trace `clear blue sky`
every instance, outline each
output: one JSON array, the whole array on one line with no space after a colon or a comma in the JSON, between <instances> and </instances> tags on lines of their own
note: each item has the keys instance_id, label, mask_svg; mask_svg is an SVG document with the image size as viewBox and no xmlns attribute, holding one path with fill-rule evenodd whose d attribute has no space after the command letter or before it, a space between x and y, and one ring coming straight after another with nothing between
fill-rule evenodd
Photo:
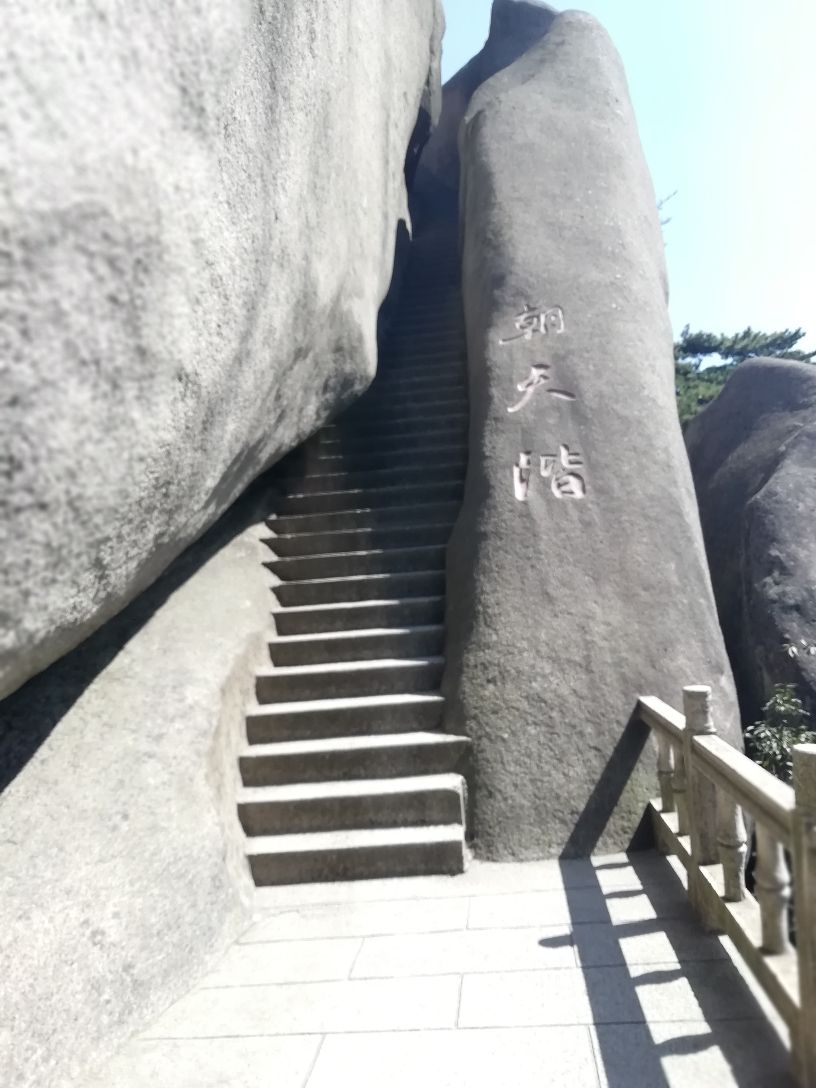
<instances>
[{"instance_id":1,"label":"clear blue sky","mask_svg":"<svg viewBox=\"0 0 816 1088\"><path fill-rule=\"evenodd\" d=\"M621 0L586 0L573 6L593 13L608 30L624 60L643 145L659 198L678 190L663 212L673 219L665 230L671 290L671 314L676 333L686 324L713 332L734 332L748 325L765 330L802 326L807 332L807 347L816 349L816 201L813 191L816 180L816 0ZM446 80L482 47L489 25L491 0L444 0L447 24L442 74Z\"/></svg>"}]
</instances>

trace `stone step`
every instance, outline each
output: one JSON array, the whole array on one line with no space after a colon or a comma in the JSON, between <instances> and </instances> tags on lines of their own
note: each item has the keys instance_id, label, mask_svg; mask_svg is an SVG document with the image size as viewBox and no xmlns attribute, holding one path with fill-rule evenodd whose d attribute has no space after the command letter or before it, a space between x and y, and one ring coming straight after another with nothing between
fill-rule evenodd
<instances>
[{"instance_id":1,"label":"stone step","mask_svg":"<svg viewBox=\"0 0 816 1088\"><path fill-rule=\"evenodd\" d=\"M330 440L322 441L312 449L304 467L307 472L321 472L326 459L342 457L355 458L359 461L365 459L368 465L381 460L384 466L389 462L413 464L418 457L440 457L439 450L443 447L455 447L469 455L468 446L468 429L464 426L453 432L446 431L389 438L378 436L351 437L344 440ZM461 451L457 459L462 460Z\"/></svg>"},{"instance_id":2,"label":"stone step","mask_svg":"<svg viewBox=\"0 0 816 1088\"><path fill-rule=\"evenodd\" d=\"M460 345L466 343L466 331L462 323L450 318L436 319L426 317L415 321L413 325L404 323L394 327L380 348L383 354L390 349L397 349L414 343L432 341L448 343L452 342Z\"/></svg>"},{"instance_id":3,"label":"stone step","mask_svg":"<svg viewBox=\"0 0 816 1088\"><path fill-rule=\"evenodd\" d=\"M369 469L354 471L316 472L313 465L309 473L282 479L284 486L293 493L301 494L365 488L375 488L435 480L448 480L457 475L463 478L466 466L465 459L461 456L448 462L438 460L432 465L414 465L406 456L401 464L380 467L376 458L369 458Z\"/></svg>"},{"instance_id":4,"label":"stone step","mask_svg":"<svg viewBox=\"0 0 816 1088\"><path fill-rule=\"evenodd\" d=\"M440 655L444 648L444 625L427 625L401 628L369 628L307 635L275 636L269 642L270 661L276 666L289 666L360 661L382 658L415 658Z\"/></svg>"},{"instance_id":5,"label":"stone step","mask_svg":"<svg viewBox=\"0 0 816 1088\"><path fill-rule=\"evenodd\" d=\"M416 546L446 545L452 529L452 522L434 524L387 527L264 537L264 541L277 558L349 552L359 552L388 549L398 549Z\"/></svg>"},{"instance_id":6,"label":"stone step","mask_svg":"<svg viewBox=\"0 0 816 1088\"><path fill-rule=\"evenodd\" d=\"M325 426L323 432L341 431L377 423L381 425L386 422L397 426L420 419L427 420L463 414L467 407L467 398L463 390L455 395L447 392L443 395L428 393L407 398L397 403L384 391L377 389L374 393L361 400L338 419L337 423Z\"/></svg>"},{"instance_id":7,"label":"stone step","mask_svg":"<svg viewBox=\"0 0 816 1088\"><path fill-rule=\"evenodd\" d=\"M388 332L391 336L397 330L410 330L412 321L428 321L464 324L461 296L457 298L437 301L430 297L423 307L412 303L410 306L400 307L395 316L393 324Z\"/></svg>"},{"instance_id":8,"label":"stone step","mask_svg":"<svg viewBox=\"0 0 816 1088\"><path fill-rule=\"evenodd\" d=\"M275 668L259 671L256 675L255 688L259 704L412 692L431 692L439 688L445 659L434 656L430 657L399 659L395 658Z\"/></svg>"},{"instance_id":9,"label":"stone step","mask_svg":"<svg viewBox=\"0 0 816 1088\"><path fill-rule=\"evenodd\" d=\"M461 500L463 493L463 482L461 478L438 483L404 484L380 488L356 488L333 491L298 493L282 497L277 500L278 509L285 514L309 514L325 512L354 510L360 507L401 506Z\"/></svg>"},{"instance_id":10,"label":"stone step","mask_svg":"<svg viewBox=\"0 0 816 1088\"><path fill-rule=\"evenodd\" d=\"M297 582L282 583L273 588L274 595L282 608L347 602L357 602L399 598L436 596L444 593L446 583L444 570L364 575L341 578L314 579Z\"/></svg>"},{"instance_id":11,"label":"stone step","mask_svg":"<svg viewBox=\"0 0 816 1088\"><path fill-rule=\"evenodd\" d=\"M338 699L300 701L292 703L280 703L252 708L246 715L247 738L251 745L343 736L392 734L406 732L430 731L440 728L445 698L439 693L396 693L386 695L349 697Z\"/></svg>"},{"instance_id":12,"label":"stone step","mask_svg":"<svg viewBox=\"0 0 816 1088\"><path fill-rule=\"evenodd\" d=\"M374 382L360 398L335 421L341 423L345 420L355 419L374 407L393 416L402 411L419 405L428 410L442 409L446 403L459 404L468 398L463 368L451 366L423 377L405 379L397 375L377 377Z\"/></svg>"},{"instance_id":13,"label":"stone step","mask_svg":"<svg viewBox=\"0 0 816 1088\"><path fill-rule=\"evenodd\" d=\"M465 441L454 444L444 441L438 445L426 446L421 449L408 452L392 449L378 454L377 464L382 469L408 464L412 467L423 465L431 466L446 462L452 464L467 463L468 451ZM356 471L369 469L371 463L370 454L325 454L315 451L307 466L309 473Z\"/></svg>"},{"instance_id":14,"label":"stone step","mask_svg":"<svg viewBox=\"0 0 816 1088\"><path fill-rule=\"evenodd\" d=\"M276 633L281 637L312 634L320 634L376 628L388 629L419 626L432 626L443 622L445 609L444 597L439 596L424 598L413 598L355 602L345 602L338 604L285 608L272 612Z\"/></svg>"},{"instance_id":15,"label":"stone step","mask_svg":"<svg viewBox=\"0 0 816 1088\"><path fill-rule=\"evenodd\" d=\"M450 348L444 351L418 351L411 347L382 353L378 367L378 375L398 375L402 378L427 378L431 375L465 366L467 361L465 345L458 349Z\"/></svg>"},{"instance_id":16,"label":"stone step","mask_svg":"<svg viewBox=\"0 0 816 1088\"><path fill-rule=\"evenodd\" d=\"M433 405L428 409L420 402L410 403L400 409L398 414L387 410L382 410L378 404L371 404L358 414L340 417L337 423L324 428L318 433L324 438L357 438L374 433L390 436L394 434L445 430L451 420L456 427L461 425L463 417L467 416L469 404L467 397L463 396L453 400L449 400L441 405Z\"/></svg>"},{"instance_id":17,"label":"stone step","mask_svg":"<svg viewBox=\"0 0 816 1088\"><path fill-rule=\"evenodd\" d=\"M397 505L385 507L359 507L349 510L299 515L280 515L268 518L265 525L274 532L282 534L301 534L409 525L442 523L453 524L459 512L460 505L458 501L445 501L436 503Z\"/></svg>"},{"instance_id":18,"label":"stone step","mask_svg":"<svg viewBox=\"0 0 816 1088\"><path fill-rule=\"evenodd\" d=\"M307 833L356 829L412 827L464 824L464 780L457 773L398 778L329 782L263 787L244 787L238 794L239 817L246 834L252 836Z\"/></svg>"},{"instance_id":19,"label":"stone step","mask_svg":"<svg viewBox=\"0 0 816 1088\"><path fill-rule=\"evenodd\" d=\"M260 886L438 874L453 875L464 871L465 859L464 831L460 824L430 827L323 832L306 835L266 836L250 838L247 843L247 854L255 883Z\"/></svg>"},{"instance_id":20,"label":"stone step","mask_svg":"<svg viewBox=\"0 0 816 1088\"><path fill-rule=\"evenodd\" d=\"M369 551L349 552L277 558L266 562L265 566L284 582L295 581L299 582L323 578L336 578L369 574L399 573L409 571L430 571L445 568L446 545L431 545L406 548L377 549Z\"/></svg>"},{"instance_id":21,"label":"stone step","mask_svg":"<svg viewBox=\"0 0 816 1088\"><path fill-rule=\"evenodd\" d=\"M464 391L468 376L465 361L460 358L453 358L447 361L408 367L396 365L382 369L378 374L374 384L368 388L375 393L381 392L410 394L420 390L431 393L449 389L456 389L460 392Z\"/></svg>"},{"instance_id":22,"label":"stone step","mask_svg":"<svg viewBox=\"0 0 816 1088\"><path fill-rule=\"evenodd\" d=\"M432 295L423 303L417 304L413 299L409 304L404 298L395 318L394 327L401 322L403 326L415 318L422 320L430 319L463 322L463 310L461 294L456 297L449 297L443 300L439 299L434 299Z\"/></svg>"},{"instance_id":23,"label":"stone step","mask_svg":"<svg viewBox=\"0 0 816 1088\"><path fill-rule=\"evenodd\" d=\"M459 273L458 260L455 268L443 271L440 277L433 275L437 263L435 257L425 260L422 272L418 272L416 283L412 281L409 274L404 278L400 298L400 308L402 312L409 312L412 307L422 308L427 306L430 301L438 305L443 303L448 304L461 303L461 291L459 283Z\"/></svg>"},{"instance_id":24,"label":"stone step","mask_svg":"<svg viewBox=\"0 0 816 1088\"><path fill-rule=\"evenodd\" d=\"M320 435L314 452L319 456L326 455L330 456L344 454L373 455L404 452L408 461L410 451L420 451L436 447L441 443L448 444L466 443L468 433L467 417L463 416L460 424L455 427L446 427L442 428L428 427L415 429L413 433L390 434L360 434L352 433L343 437L328 437Z\"/></svg>"},{"instance_id":25,"label":"stone step","mask_svg":"<svg viewBox=\"0 0 816 1088\"><path fill-rule=\"evenodd\" d=\"M412 414L398 421L381 420L374 416L367 420L355 420L352 425L345 426L341 423L326 426L319 433L324 440L342 439L348 436L358 437L380 436L391 437L404 434L412 435L418 432L426 434L461 428L467 420L466 405L461 403L457 410L449 411L436 415L430 415L426 418Z\"/></svg>"},{"instance_id":26,"label":"stone step","mask_svg":"<svg viewBox=\"0 0 816 1088\"><path fill-rule=\"evenodd\" d=\"M429 327L448 328L452 327L464 330L464 320L462 310L450 306L447 310L431 309L427 308L417 309L410 312L399 312L389 330L389 335L396 337L401 336L410 337L414 330Z\"/></svg>"},{"instance_id":27,"label":"stone step","mask_svg":"<svg viewBox=\"0 0 816 1088\"><path fill-rule=\"evenodd\" d=\"M389 342L411 344L419 346L454 343L459 344L463 342L466 334L463 326L452 321L430 323L426 321L425 325L403 326L400 335L390 338Z\"/></svg>"},{"instance_id":28,"label":"stone step","mask_svg":"<svg viewBox=\"0 0 816 1088\"><path fill-rule=\"evenodd\" d=\"M379 778L383 779L432 774L465 773L470 749L470 739L438 732L417 732L366 736L352 736L315 740L293 741L251 746L239 756L239 766L243 785L253 787L313 782Z\"/></svg>"}]
</instances>

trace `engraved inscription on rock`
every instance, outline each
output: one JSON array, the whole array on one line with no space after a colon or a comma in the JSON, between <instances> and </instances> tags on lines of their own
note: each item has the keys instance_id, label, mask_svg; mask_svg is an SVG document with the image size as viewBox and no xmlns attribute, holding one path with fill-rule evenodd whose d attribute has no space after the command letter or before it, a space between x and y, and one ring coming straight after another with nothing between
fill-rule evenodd
<instances>
[{"instance_id":1,"label":"engraved inscription on rock","mask_svg":"<svg viewBox=\"0 0 816 1088\"><path fill-rule=\"evenodd\" d=\"M557 445L558 453L545 453L540 455L540 476L547 481L553 496L558 499L583 499L587 493L587 477L583 455L562 442ZM564 312L561 306L542 307L525 305L513 320L517 333L499 340L501 346L520 341L532 342L534 336L546 337L563 334L566 329ZM509 415L519 416L539 392L559 400L573 403L577 398L575 394L566 388L551 385L554 367L552 362L537 360L530 363L528 376L515 384L515 390L522 395L506 408ZM513 467L513 486L515 498L522 503L529 500L533 468L534 450L521 450Z\"/></svg>"}]
</instances>

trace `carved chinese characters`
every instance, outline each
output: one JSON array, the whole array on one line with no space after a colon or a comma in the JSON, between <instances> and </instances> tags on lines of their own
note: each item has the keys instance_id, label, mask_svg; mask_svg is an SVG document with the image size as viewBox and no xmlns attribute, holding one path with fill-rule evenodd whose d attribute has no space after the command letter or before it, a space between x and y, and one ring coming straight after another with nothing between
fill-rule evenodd
<instances>
[{"instance_id":1,"label":"carved chinese characters","mask_svg":"<svg viewBox=\"0 0 816 1088\"><path fill-rule=\"evenodd\" d=\"M564 333L564 317L562 309L558 306L545 309L541 307L531 307L527 304L515 320L515 327L519 330L518 334L504 339L500 339L499 344L504 345L519 339L531 340L534 334L545 335L549 333Z\"/></svg>"},{"instance_id":2,"label":"carved chinese characters","mask_svg":"<svg viewBox=\"0 0 816 1088\"><path fill-rule=\"evenodd\" d=\"M559 443L558 453L545 453L540 456L540 476L548 482L552 495L558 499L582 499L588 494L584 461L580 452L572 451L567 444ZM498 340L501 346L522 340L530 343L536 335L543 337L562 334L566 331L562 307L533 307L526 305L514 320L517 334ZM514 404L507 406L507 412L515 416L527 407L539 391L556 399L570 402L576 400L575 394L565 389L550 387L553 363L537 360L530 364L529 375L514 386L521 396ZM518 501L528 501L533 469L533 451L527 450L519 453L513 472L514 495Z\"/></svg>"}]
</instances>

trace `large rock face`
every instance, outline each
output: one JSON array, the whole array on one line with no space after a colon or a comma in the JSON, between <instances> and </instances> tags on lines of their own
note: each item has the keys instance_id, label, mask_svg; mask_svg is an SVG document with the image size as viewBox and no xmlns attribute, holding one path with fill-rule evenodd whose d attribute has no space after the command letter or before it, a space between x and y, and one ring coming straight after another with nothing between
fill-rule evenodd
<instances>
[{"instance_id":1,"label":"large rock face","mask_svg":"<svg viewBox=\"0 0 816 1088\"><path fill-rule=\"evenodd\" d=\"M721 623L737 681L744 720L754 722L776 683L795 683L812 714L816 715L816 657L804 651L816 642L816 366L773 359L755 359L739 365L718 398L688 425L686 436ZM788 647L795 646L799 652L792 657Z\"/></svg>"},{"instance_id":2,"label":"large rock face","mask_svg":"<svg viewBox=\"0 0 816 1088\"><path fill-rule=\"evenodd\" d=\"M164 4L118 6L113 18L89 1L13 6L5 13L3 49L10 76L4 88L6 169L0 181L3 472L0 512L4 577L0 602L0 696L68 650L131 600L232 503L247 483L365 388L375 372L376 311L389 285L398 220L405 215L404 159L421 108L432 110L443 20L435 0L175 0Z\"/></svg>"},{"instance_id":3,"label":"large rock face","mask_svg":"<svg viewBox=\"0 0 816 1088\"><path fill-rule=\"evenodd\" d=\"M184 992L246 923L251 889L236 812L235 780L242 721L269 624L270 588L257 526L275 494L262 479L148 591L88 640L0 703L0 972L4 1020L0 1032L0 1083L6 1088L68 1088L94 1068Z\"/></svg>"},{"instance_id":4,"label":"large rock face","mask_svg":"<svg viewBox=\"0 0 816 1088\"><path fill-rule=\"evenodd\" d=\"M489 35L483 49L444 85L442 109L438 124L422 153L420 177L426 186L433 183L445 189L458 190L460 174L458 139L459 128L475 91L492 76L514 62L548 31L557 13L550 5L533 0L494 0Z\"/></svg>"},{"instance_id":5,"label":"large rock face","mask_svg":"<svg viewBox=\"0 0 816 1088\"><path fill-rule=\"evenodd\" d=\"M544 39L474 94L461 131L463 268L471 395L470 463L464 505L448 550L448 664L445 683L450 709L448 727L470 733L475 745L475 827L477 852L492 858L580 854L629 846L655 784L655 759L642 728L629 722L639 694L655 694L678 706L683 684L706 683L713 686L718 728L727 739L739 744L739 725L731 675L716 616L692 484L675 406L671 331L667 315L664 256L653 188L646 168L619 58L603 29L587 14L559 15Z\"/></svg>"}]
</instances>

